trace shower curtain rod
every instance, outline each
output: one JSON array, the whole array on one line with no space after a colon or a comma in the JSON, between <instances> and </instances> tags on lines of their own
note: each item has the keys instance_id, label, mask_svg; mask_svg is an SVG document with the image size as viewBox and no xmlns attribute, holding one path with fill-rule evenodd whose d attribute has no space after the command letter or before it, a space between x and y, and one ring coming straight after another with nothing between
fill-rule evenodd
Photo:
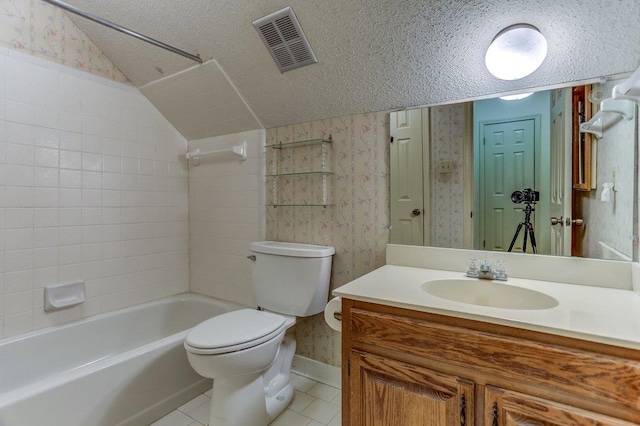
<instances>
[{"instance_id":1,"label":"shower curtain rod","mask_svg":"<svg viewBox=\"0 0 640 426\"><path fill-rule=\"evenodd\" d=\"M44 1L67 11L85 18L97 23L118 31L159 47L187 58L202 64L203 60L198 55L194 55L176 48L154 39L114 23L98 16L92 13L78 8L58 0L44 0Z\"/></svg>"}]
</instances>

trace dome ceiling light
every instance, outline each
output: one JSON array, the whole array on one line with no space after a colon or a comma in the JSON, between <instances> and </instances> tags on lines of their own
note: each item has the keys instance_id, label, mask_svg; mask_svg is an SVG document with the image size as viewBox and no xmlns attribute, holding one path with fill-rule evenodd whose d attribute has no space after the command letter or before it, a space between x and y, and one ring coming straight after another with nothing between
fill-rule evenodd
<instances>
[{"instance_id":1,"label":"dome ceiling light","mask_svg":"<svg viewBox=\"0 0 640 426\"><path fill-rule=\"evenodd\" d=\"M516 24L506 28L496 35L485 55L485 61L487 68L492 75L503 80L517 80L533 73L543 62L547 53L547 44L546 40L536 27L528 24Z\"/></svg>"}]
</instances>

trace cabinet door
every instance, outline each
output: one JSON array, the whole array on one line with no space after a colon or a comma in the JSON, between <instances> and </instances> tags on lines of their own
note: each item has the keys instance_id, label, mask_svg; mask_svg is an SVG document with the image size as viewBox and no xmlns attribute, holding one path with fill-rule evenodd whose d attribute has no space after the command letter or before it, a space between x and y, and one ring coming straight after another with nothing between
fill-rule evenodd
<instances>
[{"instance_id":1,"label":"cabinet door","mask_svg":"<svg viewBox=\"0 0 640 426\"><path fill-rule=\"evenodd\" d=\"M612 426L630 426L634 424L614 418L574 407L511 391L488 386L485 390L485 401L484 406L485 418L484 424L488 426L510 426L515 425L538 426L556 425L579 426L587 425Z\"/></svg>"},{"instance_id":2,"label":"cabinet door","mask_svg":"<svg viewBox=\"0 0 640 426\"><path fill-rule=\"evenodd\" d=\"M417 366L362 352L352 351L350 358L349 388L351 393L350 408L350 426L401 426L474 425L474 386L472 382Z\"/></svg>"}]
</instances>

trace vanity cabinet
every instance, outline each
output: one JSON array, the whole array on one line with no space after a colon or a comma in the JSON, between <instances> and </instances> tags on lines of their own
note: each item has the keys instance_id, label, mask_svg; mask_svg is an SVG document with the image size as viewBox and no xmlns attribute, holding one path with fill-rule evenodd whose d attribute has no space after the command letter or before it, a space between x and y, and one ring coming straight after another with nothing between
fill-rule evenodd
<instances>
[{"instance_id":1,"label":"vanity cabinet","mask_svg":"<svg viewBox=\"0 0 640 426\"><path fill-rule=\"evenodd\" d=\"M343 426L382 425L628 425L640 424L640 351L499 325L358 301L343 298L343 367Z\"/></svg>"},{"instance_id":2,"label":"vanity cabinet","mask_svg":"<svg viewBox=\"0 0 640 426\"><path fill-rule=\"evenodd\" d=\"M371 354L353 351L350 358L351 378L350 422L342 424L361 425L473 425L474 407L474 386L473 382L451 375L442 373L415 365Z\"/></svg>"},{"instance_id":3,"label":"vanity cabinet","mask_svg":"<svg viewBox=\"0 0 640 426\"><path fill-rule=\"evenodd\" d=\"M629 422L575 407L557 403L529 395L490 386L485 386L484 406L485 415L483 424L500 426L525 425L554 425L589 426L598 425L602 426L629 425L638 424Z\"/></svg>"}]
</instances>

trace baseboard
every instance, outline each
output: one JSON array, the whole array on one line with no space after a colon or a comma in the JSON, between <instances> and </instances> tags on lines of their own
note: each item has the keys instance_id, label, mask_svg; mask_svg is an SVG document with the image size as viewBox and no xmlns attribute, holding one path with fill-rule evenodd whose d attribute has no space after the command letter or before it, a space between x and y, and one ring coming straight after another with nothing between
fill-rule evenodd
<instances>
[{"instance_id":1,"label":"baseboard","mask_svg":"<svg viewBox=\"0 0 640 426\"><path fill-rule=\"evenodd\" d=\"M295 355L293 360L292 371L295 373L323 383L337 388L341 388L341 368L339 367L333 366L308 358L299 355Z\"/></svg>"}]
</instances>

